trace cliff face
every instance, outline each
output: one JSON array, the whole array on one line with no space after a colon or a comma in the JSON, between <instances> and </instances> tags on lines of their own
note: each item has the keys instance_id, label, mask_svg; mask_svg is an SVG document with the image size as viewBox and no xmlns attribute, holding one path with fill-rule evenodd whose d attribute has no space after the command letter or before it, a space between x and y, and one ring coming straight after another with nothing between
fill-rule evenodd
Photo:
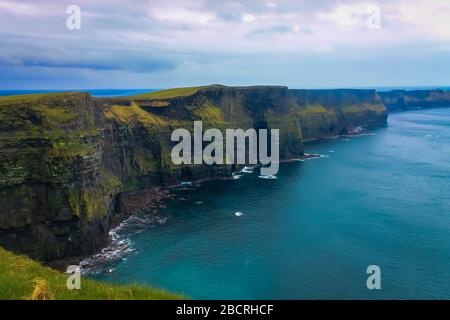
<instances>
[{"instance_id":1,"label":"cliff face","mask_svg":"<svg viewBox=\"0 0 450 320\"><path fill-rule=\"evenodd\" d=\"M120 190L120 181L109 173L102 164L104 143L101 112L89 95L78 93L60 95L30 96L3 98L0 103L1 131L0 146L0 244L15 251L23 252L37 258L46 259L55 257L75 255L97 249L106 242L107 218L115 204L115 196Z\"/></svg>"},{"instance_id":2,"label":"cliff face","mask_svg":"<svg viewBox=\"0 0 450 320\"><path fill-rule=\"evenodd\" d=\"M442 107L450 107L450 91L438 90L413 90L409 91L401 90L393 90L395 91L383 92L379 92L378 94L383 104L387 107L389 111L404 110L421 108Z\"/></svg>"},{"instance_id":3,"label":"cliff face","mask_svg":"<svg viewBox=\"0 0 450 320\"><path fill-rule=\"evenodd\" d=\"M201 165L177 166L172 163L170 155L173 144L169 139L175 128L192 128L193 120L202 120L205 128L257 128L280 129L280 156L282 161L303 156L303 140L321 138L349 132L355 128L385 125L387 117L386 110L373 90L289 90L285 87L237 87L211 86L205 87L169 90L120 99L96 99L85 93L71 93L6 97L0 98L0 246L44 260L88 254L105 245L110 227L125 217L127 213L123 208L127 192L188 180L229 176L237 168L233 165L213 166Z\"/></svg>"},{"instance_id":4,"label":"cliff face","mask_svg":"<svg viewBox=\"0 0 450 320\"><path fill-rule=\"evenodd\" d=\"M290 97L298 113L304 139L308 140L312 139L323 138L349 133L358 127L373 127L386 124L387 118L387 111L380 101L374 90L357 90L341 89L339 90L290 90Z\"/></svg>"}]
</instances>

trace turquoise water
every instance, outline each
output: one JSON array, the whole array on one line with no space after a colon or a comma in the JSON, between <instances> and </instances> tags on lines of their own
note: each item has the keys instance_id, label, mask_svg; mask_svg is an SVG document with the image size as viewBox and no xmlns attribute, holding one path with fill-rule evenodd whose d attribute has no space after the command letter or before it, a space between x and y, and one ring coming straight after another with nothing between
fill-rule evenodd
<instances>
[{"instance_id":1,"label":"turquoise water","mask_svg":"<svg viewBox=\"0 0 450 320\"><path fill-rule=\"evenodd\" d=\"M142 232L130 236L131 246L137 250L127 255L125 259L113 265L110 273L103 273L94 277L107 281L125 283L146 283L201 299L401 299L405 298L418 299L450 298L450 109L432 109L390 114L388 126L359 137L341 138L313 143L306 146L307 153L320 153L329 157L281 165L278 180L266 180L248 176L240 180L207 182L197 190L178 195L188 200L173 200L160 215L168 218L152 223ZM380 266L382 275L381 290L369 291L366 286L366 267L374 264ZM235 211L242 211L244 216L236 217Z\"/></svg>"}]
</instances>

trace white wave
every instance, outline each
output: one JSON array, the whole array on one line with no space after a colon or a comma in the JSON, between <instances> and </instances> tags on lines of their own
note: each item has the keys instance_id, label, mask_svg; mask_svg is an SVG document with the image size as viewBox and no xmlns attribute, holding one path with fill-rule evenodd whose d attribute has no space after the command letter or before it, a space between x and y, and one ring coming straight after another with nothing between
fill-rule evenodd
<instances>
[{"instance_id":1,"label":"white wave","mask_svg":"<svg viewBox=\"0 0 450 320\"><path fill-rule=\"evenodd\" d=\"M359 126L355 128L350 132L353 133L358 133L363 131L366 129L364 129L360 126Z\"/></svg>"},{"instance_id":2,"label":"white wave","mask_svg":"<svg viewBox=\"0 0 450 320\"><path fill-rule=\"evenodd\" d=\"M255 166L245 166L241 171L241 173L253 173L255 168L257 167Z\"/></svg>"},{"instance_id":3,"label":"white wave","mask_svg":"<svg viewBox=\"0 0 450 320\"><path fill-rule=\"evenodd\" d=\"M274 175L259 175L258 177L262 179L270 179L275 180L273 179L278 179L278 177Z\"/></svg>"},{"instance_id":4,"label":"white wave","mask_svg":"<svg viewBox=\"0 0 450 320\"><path fill-rule=\"evenodd\" d=\"M95 274L105 272L112 272L114 269L110 266L119 261L126 261L126 256L136 251L132 246L132 243L129 237L131 234L142 233L150 224L164 224L168 220L169 216L150 215L134 215L126 219L115 228L110 230L109 234L111 241L110 245L101 250L101 252L85 259L79 263L80 265L82 273Z\"/></svg>"},{"instance_id":5,"label":"white wave","mask_svg":"<svg viewBox=\"0 0 450 320\"><path fill-rule=\"evenodd\" d=\"M342 136L342 137L349 138L354 138L368 136L376 136L376 133L355 133L357 134L343 135ZM347 139L344 141L348 141Z\"/></svg>"},{"instance_id":6,"label":"white wave","mask_svg":"<svg viewBox=\"0 0 450 320\"><path fill-rule=\"evenodd\" d=\"M305 158L305 160L313 160L317 159L330 158L330 155L325 155L319 154L318 156Z\"/></svg>"}]
</instances>

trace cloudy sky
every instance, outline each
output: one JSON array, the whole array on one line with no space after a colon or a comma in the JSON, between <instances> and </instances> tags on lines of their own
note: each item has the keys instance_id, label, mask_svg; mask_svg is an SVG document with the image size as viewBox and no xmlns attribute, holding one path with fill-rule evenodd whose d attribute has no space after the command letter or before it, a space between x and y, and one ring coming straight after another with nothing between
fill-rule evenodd
<instances>
[{"instance_id":1,"label":"cloudy sky","mask_svg":"<svg viewBox=\"0 0 450 320\"><path fill-rule=\"evenodd\" d=\"M136 0L53 0L0 0L0 89L80 89L103 88L161 88L216 83L232 85L279 84L300 88L371 87L378 86L431 86L450 85L450 0L438 0L341 1L335 0ZM68 5L78 5L81 10L81 29L69 30L65 24L69 16L66 12ZM377 29L377 9L380 13L380 25Z\"/></svg>"}]
</instances>

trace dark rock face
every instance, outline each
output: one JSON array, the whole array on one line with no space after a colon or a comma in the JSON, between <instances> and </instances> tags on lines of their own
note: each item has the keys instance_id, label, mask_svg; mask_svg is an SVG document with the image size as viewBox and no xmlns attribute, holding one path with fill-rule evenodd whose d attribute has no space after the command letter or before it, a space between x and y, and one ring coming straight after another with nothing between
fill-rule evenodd
<instances>
[{"instance_id":1,"label":"dark rock face","mask_svg":"<svg viewBox=\"0 0 450 320\"><path fill-rule=\"evenodd\" d=\"M371 90L336 89L338 90L290 90L290 94L292 101L299 106L302 114L300 120L302 131L303 139L307 140L324 138L352 132L355 128L360 127L368 128L385 125L387 120L387 112L385 108L381 103L375 91Z\"/></svg>"},{"instance_id":2,"label":"dark rock face","mask_svg":"<svg viewBox=\"0 0 450 320\"><path fill-rule=\"evenodd\" d=\"M388 113L374 90L289 90L285 87L236 87L210 86L189 95L166 98L146 98L96 99L84 93L73 93L25 96L0 99L0 239L0 246L43 260L84 255L94 252L107 243L109 229L128 215L147 206L154 208L160 200L168 196L156 187L174 184L186 180L218 178L230 176L237 167L233 165L203 165L177 166L172 163L170 156L174 143L170 141L171 132L177 128L192 128L194 120L202 120L205 128L280 129L280 159L287 160L303 156L303 140L324 138L351 131L357 127L369 127L385 125Z\"/></svg>"},{"instance_id":3,"label":"dark rock face","mask_svg":"<svg viewBox=\"0 0 450 320\"><path fill-rule=\"evenodd\" d=\"M414 109L422 108L443 107L450 107L450 91L438 90L413 90L409 91L403 90L393 90L395 91L383 92L378 93L383 104L391 111Z\"/></svg>"},{"instance_id":4,"label":"dark rock face","mask_svg":"<svg viewBox=\"0 0 450 320\"><path fill-rule=\"evenodd\" d=\"M70 94L45 96L35 101L21 100L1 104L2 135L0 142L0 244L12 250L45 260L57 257L84 254L100 248L105 244L110 221L116 205L115 196L119 189L105 184L106 176L102 169L103 141L101 131L102 123L95 102L87 94Z\"/></svg>"}]
</instances>

